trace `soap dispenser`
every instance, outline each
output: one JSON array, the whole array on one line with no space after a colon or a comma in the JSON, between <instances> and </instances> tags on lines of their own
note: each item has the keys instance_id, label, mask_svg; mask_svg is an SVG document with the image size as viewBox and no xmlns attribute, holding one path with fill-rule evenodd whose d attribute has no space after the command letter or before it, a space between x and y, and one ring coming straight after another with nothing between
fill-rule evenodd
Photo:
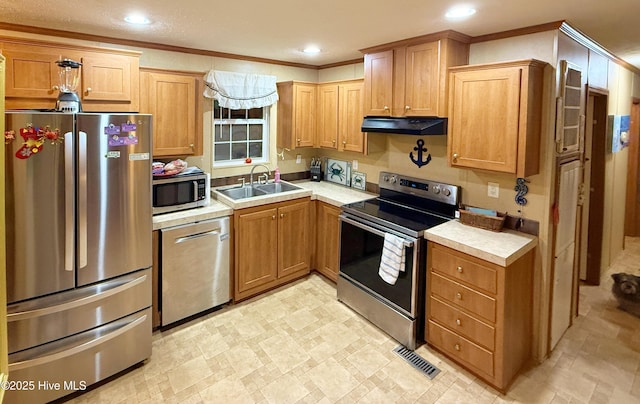
<instances>
[{"instance_id":1,"label":"soap dispenser","mask_svg":"<svg viewBox=\"0 0 640 404\"><path fill-rule=\"evenodd\" d=\"M279 183L280 181L280 173L279 168L276 167L275 169L274 176L274 181L275 183Z\"/></svg>"}]
</instances>

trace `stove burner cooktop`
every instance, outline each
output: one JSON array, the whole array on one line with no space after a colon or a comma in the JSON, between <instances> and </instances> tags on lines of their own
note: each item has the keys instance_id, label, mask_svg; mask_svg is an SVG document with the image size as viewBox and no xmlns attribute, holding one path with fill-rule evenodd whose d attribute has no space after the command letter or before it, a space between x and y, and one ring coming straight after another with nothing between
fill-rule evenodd
<instances>
[{"instance_id":1,"label":"stove burner cooktop","mask_svg":"<svg viewBox=\"0 0 640 404\"><path fill-rule=\"evenodd\" d=\"M421 237L427 229L450 220L454 218L459 202L461 190L457 186L446 184L384 172L380 174L380 197L359 202L343 205L342 209L346 213L414 237Z\"/></svg>"}]
</instances>

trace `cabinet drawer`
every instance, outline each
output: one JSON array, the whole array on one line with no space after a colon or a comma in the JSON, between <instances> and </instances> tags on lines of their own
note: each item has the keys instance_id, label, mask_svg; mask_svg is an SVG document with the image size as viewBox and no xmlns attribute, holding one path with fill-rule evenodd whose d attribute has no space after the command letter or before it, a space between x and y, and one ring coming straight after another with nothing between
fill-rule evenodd
<instances>
[{"instance_id":1,"label":"cabinet drawer","mask_svg":"<svg viewBox=\"0 0 640 404\"><path fill-rule=\"evenodd\" d=\"M496 270L479 264L451 253L442 247L434 246L431 251L432 255L431 260L433 270L437 271L455 279L468 283L488 292L495 294L497 293L497 277Z\"/></svg>"},{"instance_id":2,"label":"cabinet drawer","mask_svg":"<svg viewBox=\"0 0 640 404\"><path fill-rule=\"evenodd\" d=\"M431 297L429 303L429 314L430 318L438 322L459 334L464 336L492 351L494 350L495 344L495 328L480 321L447 304L435 297Z\"/></svg>"},{"instance_id":3,"label":"cabinet drawer","mask_svg":"<svg viewBox=\"0 0 640 404\"><path fill-rule=\"evenodd\" d=\"M496 319L496 299L483 294L463 285L443 277L431 271L430 289L432 294L452 303L456 306L465 309L474 314L476 314L486 320L495 323Z\"/></svg>"},{"instance_id":4,"label":"cabinet drawer","mask_svg":"<svg viewBox=\"0 0 640 404\"><path fill-rule=\"evenodd\" d=\"M485 349L431 321L429 321L428 329L429 333L427 341L430 344L440 349L475 370L494 377L494 355Z\"/></svg>"}]
</instances>

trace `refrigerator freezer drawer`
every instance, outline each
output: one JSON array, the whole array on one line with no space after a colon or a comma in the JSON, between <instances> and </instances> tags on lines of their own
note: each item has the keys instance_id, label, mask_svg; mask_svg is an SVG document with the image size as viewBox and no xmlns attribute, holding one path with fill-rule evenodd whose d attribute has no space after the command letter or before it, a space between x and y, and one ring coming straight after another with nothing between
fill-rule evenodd
<instances>
[{"instance_id":1,"label":"refrigerator freezer drawer","mask_svg":"<svg viewBox=\"0 0 640 404\"><path fill-rule=\"evenodd\" d=\"M88 386L115 374L150 357L151 353L151 310L149 308L98 328L38 347L17 353L9 356L9 379L25 388L20 391L5 391L4 403L44 403L84 389Z\"/></svg>"},{"instance_id":2,"label":"refrigerator freezer drawer","mask_svg":"<svg viewBox=\"0 0 640 404\"><path fill-rule=\"evenodd\" d=\"M230 297L230 220L227 216L223 218L196 223L162 230L162 325L166 325L228 302Z\"/></svg>"},{"instance_id":3,"label":"refrigerator freezer drawer","mask_svg":"<svg viewBox=\"0 0 640 404\"><path fill-rule=\"evenodd\" d=\"M25 302L9 305L7 319L9 354L94 328L151 306L151 268L140 271L89 286Z\"/></svg>"}]
</instances>

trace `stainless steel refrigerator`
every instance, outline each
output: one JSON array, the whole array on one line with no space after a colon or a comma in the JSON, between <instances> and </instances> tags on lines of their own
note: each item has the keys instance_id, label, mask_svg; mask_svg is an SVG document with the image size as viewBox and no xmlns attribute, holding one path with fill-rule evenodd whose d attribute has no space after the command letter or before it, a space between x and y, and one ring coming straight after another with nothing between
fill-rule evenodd
<instances>
[{"instance_id":1,"label":"stainless steel refrigerator","mask_svg":"<svg viewBox=\"0 0 640 404\"><path fill-rule=\"evenodd\" d=\"M85 389L90 385L144 360L151 355L151 269L152 264L151 141L151 115L82 113L74 114L18 111L5 113L5 164L8 330L10 380L23 383L24 389L5 392L5 402L45 402Z\"/></svg>"}]
</instances>

